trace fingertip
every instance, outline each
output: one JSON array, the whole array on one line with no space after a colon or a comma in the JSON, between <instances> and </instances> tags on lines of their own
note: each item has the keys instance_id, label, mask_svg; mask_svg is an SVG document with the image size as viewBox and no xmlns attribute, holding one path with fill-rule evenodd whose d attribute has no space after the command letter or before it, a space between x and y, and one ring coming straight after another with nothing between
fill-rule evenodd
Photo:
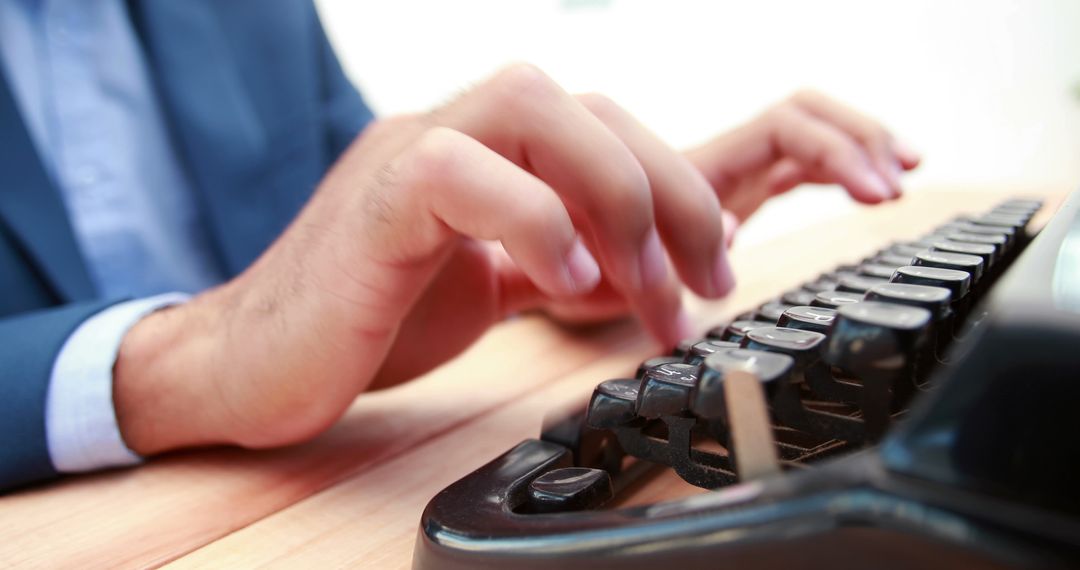
<instances>
[{"instance_id":1,"label":"fingertip","mask_svg":"<svg viewBox=\"0 0 1080 570\"><path fill-rule=\"evenodd\" d=\"M853 197L862 202L869 204L877 204L881 202L895 197L894 192L890 187L883 177L872 169L866 168L859 174L854 177L853 184L848 186L849 191Z\"/></svg>"},{"instance_id":2,"label":"fingertip","mask_svg":"<svg viewBox=\"0 0 1080 570\"><path fill-rule=\"evenodd\" d=\"M906 170L911 170L918 166L921 161L921 154L904 141L898 140L893 140L893 149L902 167Z\"/></svg>"},{"instance_id":3,"label":"fingertip","mask_svg":"<svg viewBox=\"0 0 1080 570\"><path fill-rule=\"evenodd\" d=\"M584 245L580 238L576 238L573 245L567 255L565 261L566 275L570 290L575 294L582 294L587 293L595 288L601 279L601 270L596 260Z\"/></svg>"},{"instance_id":4,"label":"fingertip","mask_svg":"<svg viewBox=\"0 0 1080 570\"><path fill-rule=\"evenodd\" d=\"M713 285L714 297L718 298L727 295L735 287L735 279L734 272L729 260L726 247L721 247L714 263L713 274Z\"/></svg>"}]
</instances>

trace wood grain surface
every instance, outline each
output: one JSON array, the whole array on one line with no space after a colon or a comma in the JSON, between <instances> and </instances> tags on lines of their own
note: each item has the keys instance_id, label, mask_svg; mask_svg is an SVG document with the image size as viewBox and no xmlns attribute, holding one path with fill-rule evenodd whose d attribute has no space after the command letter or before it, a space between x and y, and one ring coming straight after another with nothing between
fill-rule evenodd
<instances>
[{"instance_id":1,"label":"wood grain surface","mask_svg":"<svg viewBox=\"0 0 1080 570\"><path fill-rule=\"evenodd\" d=\"M270 451L227 449L197 450L155 458L140 467L76 477L0 497L0 566L99 568L171 565L179 567L247 567L252 566L409 568L420 515L427 501L442 488L526 438L536 437L546 411L575 402L584 402L598 381L630 374L639 362L659 352L630 321L579 331L564 330L539 317L527 316L500 323L463 355L417 381L390 390L360 395L342 420L326 434L306 444ZM999 193L924 191L885 206L859 209L856 213L753 248L734 247L732 258L740 282L735 293L723 301L707 302L688 295L687 304L702 331L844 262L854 262L894 240L912 238L960 213L980 213L1008 196ZM701 492L667 475L640 487L628 502L650 502ZM1039 218L1046 219L1065 193L1036 193L1049 199Z\"/></svg>"}]
</instances>

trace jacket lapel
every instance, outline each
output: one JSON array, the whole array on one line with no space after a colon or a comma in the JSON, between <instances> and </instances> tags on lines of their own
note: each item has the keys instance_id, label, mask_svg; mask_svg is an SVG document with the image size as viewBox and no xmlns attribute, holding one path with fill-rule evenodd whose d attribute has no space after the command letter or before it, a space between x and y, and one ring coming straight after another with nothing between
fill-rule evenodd
<instances>
[{"instance_id":1,"label":"jacket lapel","mask_svg":"<svg viewBox=\"0 0 1080 570\"><path fill-rule=\"evenodd\" d=\"M76 301L93 299L96 293L73 233L62 199L47 174L32 142L5 77L0 73L0 218L12 231L18 241L62 301Z\"/></svg>"},{"instance_id":2,"label":"jacket lapel","mask_svg":"<svg viewBox=\"0 0 1080 570\"><path fill-rule=\"evenodd\" d=\"M252 181L266 155L267 134L255 111L216 12L215 2L160 0L130 1L132 19L144 47L167 117L198 193L198 198L228 271L234 275L245 267L262 251L264 236L273 234L272 222L264 216L250 215L252 200L258 199Z\"/></svg>"}]
</instances>

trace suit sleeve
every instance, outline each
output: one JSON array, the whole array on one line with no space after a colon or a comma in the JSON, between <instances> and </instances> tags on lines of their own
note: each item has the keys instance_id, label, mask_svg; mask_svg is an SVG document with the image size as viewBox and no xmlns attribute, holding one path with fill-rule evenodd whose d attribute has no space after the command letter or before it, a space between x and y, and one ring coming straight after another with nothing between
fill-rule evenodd
<instances>
[{"instance_id":1,"label":"suit sleeve","mask_svg":"<svg viewBox=\"0 0 1080 570\"><path fill-rule=\"evenodd\" d=\"M323 116L325 123L330 159L335 160L339 156L374 117L358 91L346 76L334 52L316 13L315 18L316 36L321 59L322 76Z\"/></svg>"},{"instance_id":2,"label":"suit sleeve","mask_svg":"<svg viewBox=\"0 0 1080 570\"><path fill-rule=\"evenodd\" d=\"M86 302L0 319L0 432L0 491L28 483L54 477L57 473L49 457L45 417L49 383L54 363L67 338L86 320L109 306L113 302Z\"/></svg>"}]
</instances>

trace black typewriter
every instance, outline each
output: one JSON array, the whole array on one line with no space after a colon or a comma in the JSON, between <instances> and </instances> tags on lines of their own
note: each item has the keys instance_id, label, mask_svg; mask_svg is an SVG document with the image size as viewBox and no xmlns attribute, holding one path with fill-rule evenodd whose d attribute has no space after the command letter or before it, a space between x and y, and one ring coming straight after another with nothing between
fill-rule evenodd
<instances>
[{"instance_id":1,"label":"black typewriter","mask_svg":"<svg viewBox=\"0 0 1080 570\"><path fill-rule=\"evenodd\" d=\"M915 241L894 244L856 265L840 267L680 346L671 354L644 361L633 378L606 380L597 386L586 409L547 423L538 439L528 439L436 495L423 513L413 568L587 568L906 567L1080 567L1080 216L1080 192L1074 192L1036 238L1027 226L1043 203L1024 199L1009 200L980 216L957 218ZM658 466L667 466L688 483L713 491L653 505L612 508L613 500Z\"/></svg>"}]
</instances>

